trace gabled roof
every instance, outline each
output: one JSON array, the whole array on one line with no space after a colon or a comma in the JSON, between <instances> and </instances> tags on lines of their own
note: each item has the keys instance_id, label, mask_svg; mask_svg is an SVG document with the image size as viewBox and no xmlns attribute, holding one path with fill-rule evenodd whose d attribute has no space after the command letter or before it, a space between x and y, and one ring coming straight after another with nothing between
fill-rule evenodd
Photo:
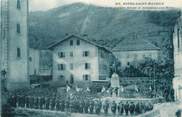
<instances>
[{"instance_id":1,"label":"gabled roof","mask_svg":"<svg viewBox=\"0 0 182 117\"><path fill-rule=\"evenodd\" d=\"M96 43L88 39L86 39L77 35L73 34L72 34L67 36L63 39L58 41L53 44L51 44L48 48L48 49L52 49L57 46L61 43L73 37L77 38L78 39L82 40L90 44L91 44L100 48L102 48L110 52L112 51L108 48L102 45Z\"/></svg>"},{"instance_id":2,"label":"gabled roof","mask_svg":"<svg viewBox=\"0 0 182 117\"><path fill-rule=\"evenodd\" d=\"M160 50L160 48L156 46L147 40L145 39L143 39L139 38L141 39L136 38L138 39L130 38L126 38L124 39L119 43L111 50L116 51L138 51L153 50Z\"/></svg>"}]
</instances>

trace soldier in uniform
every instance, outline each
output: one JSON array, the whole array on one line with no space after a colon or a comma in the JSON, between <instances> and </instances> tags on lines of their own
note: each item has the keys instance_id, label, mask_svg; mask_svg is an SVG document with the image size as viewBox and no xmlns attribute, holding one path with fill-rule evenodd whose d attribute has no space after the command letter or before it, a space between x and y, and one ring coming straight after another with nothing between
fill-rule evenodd
<instances>
[{"instance_id":1,"label":"soldier in uniform","mask_svg":"<svg viewBox=\"0 0 182 117\"><path fill-rule=\"evenodd\" d=\"M140 105L140 112L143 113L145 112L145 108L143 102L141 102Z\"/></svg>"},{"instance_id":2,"label":"soldier in uniform","mask_svg":"<svg viewBox=\"0 0 182 117\"><path fill-rule=\"evenodd\" d=\"M30 101L30 108L33 108L34 106L34 97L32 96L31 95L29 99Z\"/></svg>"},{"instance_id":3,"label":"soldier in uniform","mask_svg":"<svg viewBox=\"0 0 182 117\"><path fill-rule=\"evenodd\" d=\"M25 102L26 108L29 108L29 96L25 96Z\"/></svg>"},{"instance_id":4,"label":"soldier in uniform","mask_svg":"<svg viewBox=\"0 0 182 117\"><path fill-rule=\"evenodd\" d=\"M69 106L70 112L74 112L74 100L71 100L69 104Z\"/></svg>"},{"instance_id":5,"label":"soldier in uniform","mask_svg":"<svg viewBox=\"0 0 182 117\"><path fill-rule=\"evenodd\" d=\"M132 115L134 115L135 106L133 102L132 101L129 107L130 113Z\"/></svg>"},{"instance_id":6,"label":"soldier in uniform","mask_svg":"<svg viewBox=\"0 0 182 117\"><path fill-rule=\"evenodd\" d=\"M85 99L84 104L85 104L84 107L84 112L87 113L88 113L89 104L87 99L86 101Z\"/></svg>"},{"instance_id":7,"label":"soldier in uniform","mask_svg":"<svg viewBox=\"0 0 182 117\"><path fill-rule=\"evenodd\" d=\"M21 107L22 107L23 103L22 105L22 95L19 95L18 98L18 106Z\"/></svg>"},{"instance_id":8,"label":"soldier in uniform","mask_svg":"<svg viewBox=\"0 0 182 117\"><path fill-rule=\"evenodd\" d=\"M99 109L100 111L99 106L99 102L98 101L99 100L95 101L95 110L96 114L100 114Z\"/></svg>"},{"instance_id":9,"label":"soldier in uniform","mask_svg":"<svg viewBox=\"0 0 182 117\"><path fill-rule=\"evenodd\" d=\"M124 108L126 115L128 115L129 107L129 103L127 101L126 104L125 103Z\"/></svg>"},{"instance_id":10,"label":"soldier in uniform","mask_svg":"<svg viewBox=\"0 0 182 117\"><path fill-rule=\"evenodd\" d=\"M17 107L17 96L16 93L13 99L13 107Z\"/></svg>"},{"instance_id":11,"label":"soldier in uniform","mask_svg":"<svg viewBox=\"0 0 182 117\"><path fill-rule=\"evenodd\" d=\"M17 95L17 107L20 107L20 102L21 98L20 100L20 95Z\"/></svg>"},{"instance_id":12,"label":"soldier in uniform","mask_svg":"<svg viewBox=\"0 0 182 117\"><path fill-rule=\"evenodd\" d=\"M69 111L69 101L67 99L65 102L65 107L66 111Z\"/></svg>"},{"instance_id":13,"label":"soldier in uniform","mask_svg":"<svg viewBox=\"0 0 182 117\"><path fill-rule=\"evenodd\" d=\"M144 114L147 110L146 104L144 103L142 103L143 111Z\"/></svg>"},{"instance_id":14,"label":"soldier in uniform","mask_svg":"<svg viewBox=\"0 0 182 117\"><path fill-rule=\"evenodd\" d=\"M60 104L59 99L56 99L56 103L55 106L57 111L60 111Z\"/></svg>"},{"instance_id":15,"label":"soldier in uniform","mask_svg":"<svg viewBox=\"0 0 182 117\"><path fill-rule=\"evenodd\" d=\"M53 110L52 108L53 106L52 107L53 103L52 105L53 101L53 100L54 99L50 98L49 103L49 110Z\"/></svg>"},{"instance_id":16,"label":"soldier in uniform","mask_svg":"<svg viewBox=\"0 0 182 117\"><path fill-rule=\"evenodd\" d=\"M94 109L94 101L92 99L89 103L89 106L90 114L92 114Z\"/></svg>"},{"instance_id":17,"label":"soldier in uniform","mask_svg":"<svg viewBox=\"0 0 182 117\"><path fill-rule=\"evenodd\" d=\"M135 112L136 114L140 114L140 106L138 102L135 107Z\"/></svg>"},{"instance_id":18,"label":"soldier in uniform","mask_svg":"<svg viewBox=\"0 0 182 117\"><path fill-rule=\"evenodd\" d=\"M51 106L51 110L55 110L56 99L54 97L52 100Z\"/></svg>"},{"instance_id":19,"label":"soldier in uniform","mask_svg":"<svg viewBox=\"0 0 182 117\"><path fill-rule=\"evenodd\" d=\"M124 103L123 105L122 101L120 101L118 107L118 113L121 115L123 115L124 111Z\"/></svg>"},{"instance_id":20,"label":"soldier in uniform","mask_svg":"<svg viewBox=\"0 0 182 117\"><path fill-rule=\"evenodd\" d=\"M47 109L48 111L49 107L50 100L51 99L47 98L45 100L46 104L45 102L45 109Z\"/></svg>"},{"instance_id":21,"label":"soldier in uniform","mask_svg":"<svg viewBox=\"0 0 182 117\"><path fill-rule=\"evenodd\" d=\"M108 114L109 104L108 100L105 100L104 104L103 105L104 113L107 114Z\"/></svg>"},{"instance_id":22,"label":"soldier in uniform","mask_svg":"<svg viewBox=\"0 0 182 117\"><path fill-rule=\"evenodd\" d=\"M38 101L37 106L38 104L37 108L40 109L41 109L41 97L38 97Z\"/></svg>"},{"instance_id":23,"label":"soldier in uniform","mask_svg":"<svg viewBox=\"0 0 182 117\"><path fill-rule=\"evenodd\" d=\"M113 101L111 105L111 112L114 114L116 114L116 111L117 105L115 101Z\"/></svg>"},{"instance_id":24,"label":"soldier in uniform","mask_svg":"<svg viewBox=\"0 0 182 117\"><path fill-rule=\"evenodd\" d=\"M8 99L8 103L13 107L16 107L16 97L13 95L9 97L11 98Z\"/></svg>"},{"instance_id":25,"label":"soldier in uniform","mask_svg":"<svg viewBox=\"0 0 182 117\"><path fill-rule=\"evenodd\" d=\"M74 112L79 112L79 103L78 99L76 99L74 105Z\"/></svg>"},{"instance_id":26,"label":"soldier in uniform","mask_svg":"<svg viewBox=\"0 0 182 117\"><path fill-rule=\"evenodd\" d=\"M60 108L61 106L60 110L62 111L65 111L65 101L63 99L60 103Z\"/></svg>"},{"instance_id":27,"label":"soldier in uniform","mask_svg":"<svg viewBox=\"0 0 182 117\"><path fill-rule=\"evenodd\" d=\"M99 106L99 114L101 112L102 106L102 102L99 98L98 102Z\"/></svg>"},{"instance_id":28,"label":"soldier in uniform","mask_svg":"<svg viewBox=\"0 0 182 117\"><path fill-rule=\"evenodd\" d=\"M80 102L80 113L83 113L84 111L84 101L82 99Z\"/></svg>"},{"instance_id":29,"label":"soldier in uniform","mask_svg":"<svg viewBox=\"0 0 182 117\"><path fill-rule=\"evenodd\" d=\"M45 98L43 97L41 97L40 100L40 109L43 109L44 107L45 102Z\"/></svg>"},{"instance_id":30,"label":"soldier in uniform","mask_svg":"<svg viewBox=\"0 0 182 117\"><path fill-rule=\"evenodd\" d=\"M37 109L38 109L38 99L39 101L38 97L35 97L34 102L34 108Z\"/></svg>"}]
</instances>

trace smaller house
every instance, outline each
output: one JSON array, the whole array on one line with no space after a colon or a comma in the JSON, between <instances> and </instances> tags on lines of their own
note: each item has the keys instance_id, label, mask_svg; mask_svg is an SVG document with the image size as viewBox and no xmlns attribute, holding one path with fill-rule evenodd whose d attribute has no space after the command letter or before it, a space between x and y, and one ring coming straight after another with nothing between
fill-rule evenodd
<instances>
[{"instance_id":1,"label":"smaller house","mask_svg":"<svg viewBox=\"0 0 182 117\"><path fill-rule=\"evenodd\" d=\"M31 81L35 82L34 81L38 83L38 82L51 80L52 78L52 54L49 49L45 49L41 50L43 49L33 48L29 48L29 71L30 83Z\"/></svg>"},{"instance_id":2,"label":"smaller house","mask_svg":"<svg viewBox=\"0 0 182 117\"><path fill-rule=\"evenodd\" d=\"M112 50L115 56L120 60L121 64L123 67L130 63L134 62L135 61L140 61L145 59L146 57L151 58L157 60L159 57L160 52L160 48L149 42L148 40L132 38L126 38L122 40L112 49Z\"/></svg>"},{"instance_id":3,"label":"smaller house","mask_svg":"<svg viewBox=\"0 0 182 117\"><path fill-rule=\"evenodd\" d=\"M103 80L107 80L109 79L110 71L110 64L112 63L113 57L112 53L109 49L94 42L84 38L77 35L69 35L65 38L60 40L54 44L50 45L49 49L51 49L53 54L53 80L60 81L88 81Z\"/></svg>"}]
</instances>

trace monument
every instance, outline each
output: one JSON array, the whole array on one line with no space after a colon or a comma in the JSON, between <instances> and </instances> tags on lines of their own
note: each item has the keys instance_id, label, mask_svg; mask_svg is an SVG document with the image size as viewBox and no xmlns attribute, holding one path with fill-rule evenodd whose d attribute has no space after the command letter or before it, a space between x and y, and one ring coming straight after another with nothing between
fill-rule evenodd
<instances>
[{"instance_id":1,"label":"monument","mask_svg":"<svg viewBox=\"0 0 182 117\"><path fill-rule=\"evenodd\" d=\"M120 84L119 77L117 73L113 73L111 77L111 82L110 80L111 84L111 92L112 96L118 96L119 94L119 90L118 89L120 88Z\"/></svg>"}]
</instances>

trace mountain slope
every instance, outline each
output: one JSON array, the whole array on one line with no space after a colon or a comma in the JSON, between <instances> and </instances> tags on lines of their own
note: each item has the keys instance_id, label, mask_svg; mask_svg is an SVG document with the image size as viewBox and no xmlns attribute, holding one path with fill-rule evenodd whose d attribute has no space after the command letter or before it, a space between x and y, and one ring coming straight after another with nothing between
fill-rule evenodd
<instances>
[{"instance_id":1,"label":"mountain slope","mask_svg":"<svg viewBox=\"0 0 182 117\"><path fill-rule=\"evenodd\" d=\"M174 24L176 19L178 16L178 11L164 11L160 12L148 11L133 11L120 8L115 8L101 7L79 3L71 4L72 5L63 6L43 12L30 12L30 18L29 23L30 21L29 31L30 47L36 47L41 48L47 45L56 41L64 38L66 33L75 33L80 35L84 35L84 34L88 35L88 39L104 41L104 43L110 42L117 41L123 38L133 38L133 33L137 34L137 38L147 38L152 36L156 36L159 38L153 38L152 42L159 46L163 39L166 35L160 32L170 31L171 33L171 28ZM111 47L115 45L114 43ZM170 36L168 35L167 39Z\"/></svg>"}]
</instances>

